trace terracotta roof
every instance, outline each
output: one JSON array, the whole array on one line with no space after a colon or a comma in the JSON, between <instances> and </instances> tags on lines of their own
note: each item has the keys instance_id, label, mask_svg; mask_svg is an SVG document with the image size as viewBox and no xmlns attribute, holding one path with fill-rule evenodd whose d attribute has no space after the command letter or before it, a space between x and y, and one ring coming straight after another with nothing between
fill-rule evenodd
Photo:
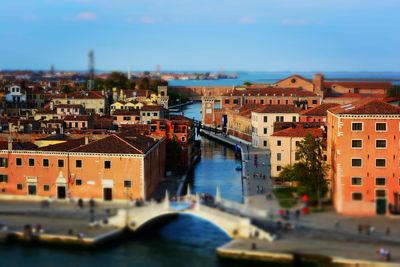
<instances>
[{"instance_id":1,"label":"terracotta roof","mask_svg":"<svg viewBox=\"0 0 400 267\"><path fill-rule=\"evenodd\" d=\"M163 109L164 107L161 105L145 105L139 110L144 111L159 111Z\"/></svg>"},{"instance_id":2,"label":"terracotta roof","mask_svg":"<svg viewBox=\"0 0 400 267\"><path fill-rule=\"evenodd\" d=\"M275 83L275 84L279 83L288 79L294 79L292 78L300 79L306 81L310 83L312 83L311 80L310 80L299 75L295 74L296 75L292 75L288 77L282 79L276 82Z\"/></svg>"},{"instance_id":3,"label":"terracotta roof","mask_svg":"<svg viewBox=\"0 0 400 267\"><path fill-rule=\"evenodd\" d=\"M54 106L56 107L54 108L83 108L83 106L79 104L59 104Z\"/></svg>"},{"instance_id":4,"label":"terracotta roof","mask_svg":"<svg viewBox=\"0 0 400 267\"><path fill-rule=\"evenodd\" d=\"M57 144L47 146L38 148L37 150L42 151L50 151L67 152L75 148L85 144L85 138L78 138L80 139L75 139L69 140L65 142Z\"/></svg>"},{"instance_id":5,"label":"terracotta roof","mask_svg":"<svg viewBox=\"0 0 400 267\"><path fill-rule=\"evenodd\" d=\"M140 114L139 110L133 109L118 109L113 111L113 115L140 115Z\"/></svg>"},{"instance_id":6,"label":"terracotta roof","mask_svg":"<svg viewBox=\"0 0 400 267\"><path fill-rule=\"evenodd\" d=\"M67 115L69 116L65 116L64 121L85 121L89 120L90 116L88 115Z\"/></svg>"},{"instance_id":7,"label":"terracotta roof","mask_svg":"<svg viewBox=\"0 0 400 267\"><path fill-rule=\"evenodd\" d=\"M306 110L305 109L302 113L301 111L301 115L310 116L326 116L327 112L328 109L340 105L336 103L325 103L323 104L322 104L313 108Z\"/></svg>"},{"instance_id":8,"label":"terracotta roof","mask_svg":"<svg viewBox=\"0 0 400 267\"><path fill-rule=\"evenodd\" d=\"M252 112L261 113L300 113L302 109L298 107L296 107L292 105L263 105L262 107L258 108Z\"/></svg>"},{"instance_id":9,"label":"terracotta roof","mask_svg":"<svg viewBox=\"0 0 400 267\"><path fill-rule=\"evenodd\" d=\"M89 144L72 149L71 152L77 152L100 153L105 153L128 154L144 154L158 141L154 141L154 139L148 137L137 135L118 134L114 134L99 140L89 143Z\"/></svg>"},{"instance_id":10,"label":"terracotta roof","mask_svg":"<svg viewBox=\"0 0 400 267\"><path fill-rule=\"evenodd\" d=\"M388 82L374 82L354 81L332 81L326 82L325 80L324 84L324 88L332 88L333 85L339 85L347 88L366 89L388 89L392 87L392 83Z\"/></svg>"},{"instance_id":11,"label":"terracotta roof","mask_svg":"<svg viewBox=\"0 0 400 267\"><path fill-rule=\"evenodd\" d=\"M15 150L29 150L36 149L37 147L36 145L30 142L21 142L23 143L17 142L12 142L12 149ZM0 141L0 150L7 150L8 148L8 141Z\"/></svg>"},{"instance_id":12,"label":"terracotta roof","mask_svg":"<svg viewBox=\"0 0 400 267\"><path fill-rule=\"evenodd\" d=\"M388 114L400 115L400 108L393 105L387 103L383 101L369 98L354 102L350 104L339 106L329 109L329 111L335 114L367 114L371 115Z\"/></svg>"},{"instance_id":13,"label":"terracotta roof","mask_svg":"<svg viewBox=\"0 0 400 267\"><path fill-rule=\"evenodd\" d=\"M93 91L79 91L77 92L73 92L75 93L56 95L52 97L55 99L61 99L59 98L66 99L102 99L106 98L99 92Z\"/></svg>"},{"instance_id":14,"label":"terracotta roof","mask_svg":"<svg viewBox=\"0 0 400 267\"><path fill-rule=\"evenodd\" d=\"M272 136L289 137L305 137L309 134L310 134L315 137L322 137L323 135L323 130L320 128L308 128L302 125L303 124L298 124L293 127L287 128L283 130L273 133Z\"/></svg>"},{"instance_id":15,"label":"terracotta roof","mask_svg":"<svg viewBox=\"0 0 400 267\"><path fill-rule=\"evenodd\" d=\"M284 88L273 87L269 88L252 89L240 90L235 90L229 93L226 93L221 96L277 96L285 96L306 97L317 96L316 94L311 92L296 88Z\"/></svg>"}]
</instances>

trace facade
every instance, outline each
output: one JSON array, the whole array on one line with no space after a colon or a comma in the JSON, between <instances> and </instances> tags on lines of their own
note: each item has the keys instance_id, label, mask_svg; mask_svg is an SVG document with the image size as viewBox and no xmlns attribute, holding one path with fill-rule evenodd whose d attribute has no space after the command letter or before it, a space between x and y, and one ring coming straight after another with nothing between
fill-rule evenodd
<instances>
[{"instance_id":1,"label":"facade","mask_svg":"<svg viewBox=\"0 0 400 267\"><path fill-rule=\"evenodd\" d=\"M328 109L327 120L327 151L328 163L331 167L328 179L331 180L334 206L337 212L350 215L365 215L386 214L390 212L399 211L400 171L400 108L378 100L370 99L365 99L352 103Z\"/></svg>"},{"instance_id":2,"label":"facade","mask_svg":"<svg viewBox=\"0 0 400 267\"><path fill-rule=\"evenodd\" d=\"M326 125L326 118L327 110L334 107L340 105L336 103L325 103L316 107L306 110L302 111L300 114L300 122L318 122L322 125Z\"/></svg>"},{"instance_id":3,"label":"facade","mask_svg":"<svg viewBox=\"0 0 400 267\"><path fill-rule=\"evenodd\" d=\"M132 124L136 124L140 123L141 119L140 115L140 111L135 109L131 110L122 109L118 109L113 111L113 124L119 126L117 127L121 127L121 125Z\"/></svg>"},{"instance_id":4,"label":"facade","mask_svg":"<svg viewBox=\"0 0 400 267\"><path fill-rule=\"evenodd\" d=\"M288 165L292 165L300 160L296 152L298 144L309 134L310 134L316 138L323 138L323 130L320 128L311 128L307 127L302 124L294 124L292 127L273 133L270 138L271 162L271 177L278 177L283 167Z\"/></svg>"},{"instance_id":5,"label":"facade","mask_svg":"<svg viewBox=\"0 0 400 267\"><path fill-rule=\"evenodd\" d=\"M98 92L92 91L84 91L80 92L77 92L60 96L56 96L52 98L53 105L66 104L82 105L87 111L90 111L96 114L103 115L105 114L106 106L106 100L105 96Z\"/></svg>"},{"instance_id":6,"label":"facade","mask_svg":"<svg viewBox=\"0 0 400 267\"><path fill-rule=\"evenodd\" d=\"M150 124L152 120L157 119L162 119L166 117L166 115L167 111L165 110L163 106L159 105L150 105L146 106L143 106L140 110L140 115L141 123L144 124Z\"/></svg>"},{"instance_id":7,"label":"facade","mask_svg":"<svg viewBox=\"0 0 400 267\"><path fill-rule=\"evenodd\" d=\"M158 140L142 136L111 135L102 139L91 142L86 138L71 140L65 142L36 149L22 147L15 143L3 142L0 152L2 164L0 168L0 197L27 199L44 199L48 198L59 199L77 198L103 200L107 201L118 200L146 199L152 194L158 184L164 176L165 160L165 144L164 139Z\"/></svg>"},{"instance_id":8,"label":"facade","mask_svg":"<svg viewBox=\"0 0 400 267\"><path fill-rule=\"evenodd\" d=\"M259 107L259 105L249 105L230 109L226 111L227 115L227 122L226 133L233 136L250 143L252 142L252 129L251 112Z\"/></svg>"},{"instance_id":9,"label":"facade","mask_svg":"<svg viewBox=\"0 0 400 267\"><path fill-rule=\"evenodd\" d=\"M265 105L251 112L252 136L252 146L260 148L269 148L269 138L274 132L274 122L298 122L301 109L294 106L278 105Z\"/></svg>"}]
</instances>

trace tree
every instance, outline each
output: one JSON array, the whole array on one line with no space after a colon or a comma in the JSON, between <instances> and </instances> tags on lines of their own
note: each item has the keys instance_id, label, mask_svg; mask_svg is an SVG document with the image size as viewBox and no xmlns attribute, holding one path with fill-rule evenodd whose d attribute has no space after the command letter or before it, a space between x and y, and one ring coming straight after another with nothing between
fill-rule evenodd
<instances>
[{"instance_id":1,"label":"tree","mask_svg":"<svg viewBox=\"0 0 400 267\"><path fill-rule=\"evenodd\" d=\"M150 87L152 91L152 92L157 93L158 91L158 86L167 86L168 84L169 83L163 80L157 79L156 80L152 80L151 82L151 86Z\"/></svg>"},{"instance_id":2,"label":"tree","mask_svg":"<svg viewBox=\"0 0 400 267\"><path fill-rule=\"evenodd\" d=\"M293 165L285 166L279 176L281 178L285 180L298 182L298 192L301 194L307 194L313 202L317 202L320 209L322 206L322 197L327 193L327 186L325 178L329 167L323 160L322 143L322 138L315 138L309 133L299 145L298 145L296 153L302 159Z\"/></svg>"},{"instance_id":3,"label":"tree","mask_svg":"<svg viewBox=\"0 0 400 267\"><path fill-rule=\"evenodd\" d=\"M395 85L393 86L387 91L387 95L390 97L399 97L400 95L400 87L399 85Z\"/></svg>"},{"instance_id":4,"label":"tree","mask_svg":"<svg viewBox=\"0 0 400 267\"><path fill-rule=\"evenodd\" d=\"M107 89L111 89L115 87L118 88L125 88L125 87L127 84L127 78L125 74L121 72L115 72L115 71L110 74L110 75L105 81L104 83Z\"/></svg>"},{"instance_id":5,"label":"tree","mask_svg":"<svg viewBox=\"0 0 400 267\"><path fill-rule=\"evenodd\" d=\"M126 83L126 88L129 89L135 89L136 85L136 82L130 79L128 79Z\"/></svg>"},{"instance_id":6,"label":"tree","mask_svg":"<svg viewBox=\"0 0 400 267\"><path fill-rule=\"evenodd\" d=\"M150 88L150 82L148 77L144 77L140 80L139 85L139 89L145 90L149 90Z\"/></svg>"},{"instance_id":7,"label":"tree","mask_svg":"<svg viewBox=\"0 0 400 267\"><path fill-rule=\"evenodd\" d=\"M62 85L61 93L62 92L64 94L68 94L74 92L74 89L67 85Z\"/></svg>"},{"instance_id":8,"label":"tree","mask_svg":"<svg viewBox=\"0 0 400 267\"><path fill-rule=\"evenodd\" d=\"M246 86L250 86L253 84L251 82L247 81L245 81L244 84Z\"/></svg>"}]
</instances>

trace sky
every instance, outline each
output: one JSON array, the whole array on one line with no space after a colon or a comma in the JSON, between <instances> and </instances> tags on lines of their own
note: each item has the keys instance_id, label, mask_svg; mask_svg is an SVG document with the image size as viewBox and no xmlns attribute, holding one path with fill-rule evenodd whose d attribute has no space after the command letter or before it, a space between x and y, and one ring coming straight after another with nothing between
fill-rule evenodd
<instances>
[{"instance_id":1,"label":"sky","mask_svg":"<svg viewBox=\"0 0 400 267\"><path fill-rule=\"evenodd\" d=\"M158 64L162 70L194 71L198 70L255 71L400 71L400 0L169 0L0 0L0 69L37 69L48 70L53 63L57 70L86 70L88 65L88 52L92 48L95 54L95 65L97 70L154 70Z\"/></svg>"}]
</instances>

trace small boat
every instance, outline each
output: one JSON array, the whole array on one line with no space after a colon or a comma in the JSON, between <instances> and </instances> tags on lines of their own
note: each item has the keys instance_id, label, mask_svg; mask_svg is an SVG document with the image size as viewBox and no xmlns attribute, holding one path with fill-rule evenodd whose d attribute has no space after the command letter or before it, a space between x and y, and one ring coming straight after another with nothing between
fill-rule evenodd
<instances>
[{"instance_id":1,"label":"small boat","mask_svg":"<svg viewBox=\"0 0 400 267\"><path fill-rule=\"evenodd\" d=\"M235 168L236 171L241 171L242 170L242 166L241 165L237 165Z\"/></svg>"}]
</instances>

